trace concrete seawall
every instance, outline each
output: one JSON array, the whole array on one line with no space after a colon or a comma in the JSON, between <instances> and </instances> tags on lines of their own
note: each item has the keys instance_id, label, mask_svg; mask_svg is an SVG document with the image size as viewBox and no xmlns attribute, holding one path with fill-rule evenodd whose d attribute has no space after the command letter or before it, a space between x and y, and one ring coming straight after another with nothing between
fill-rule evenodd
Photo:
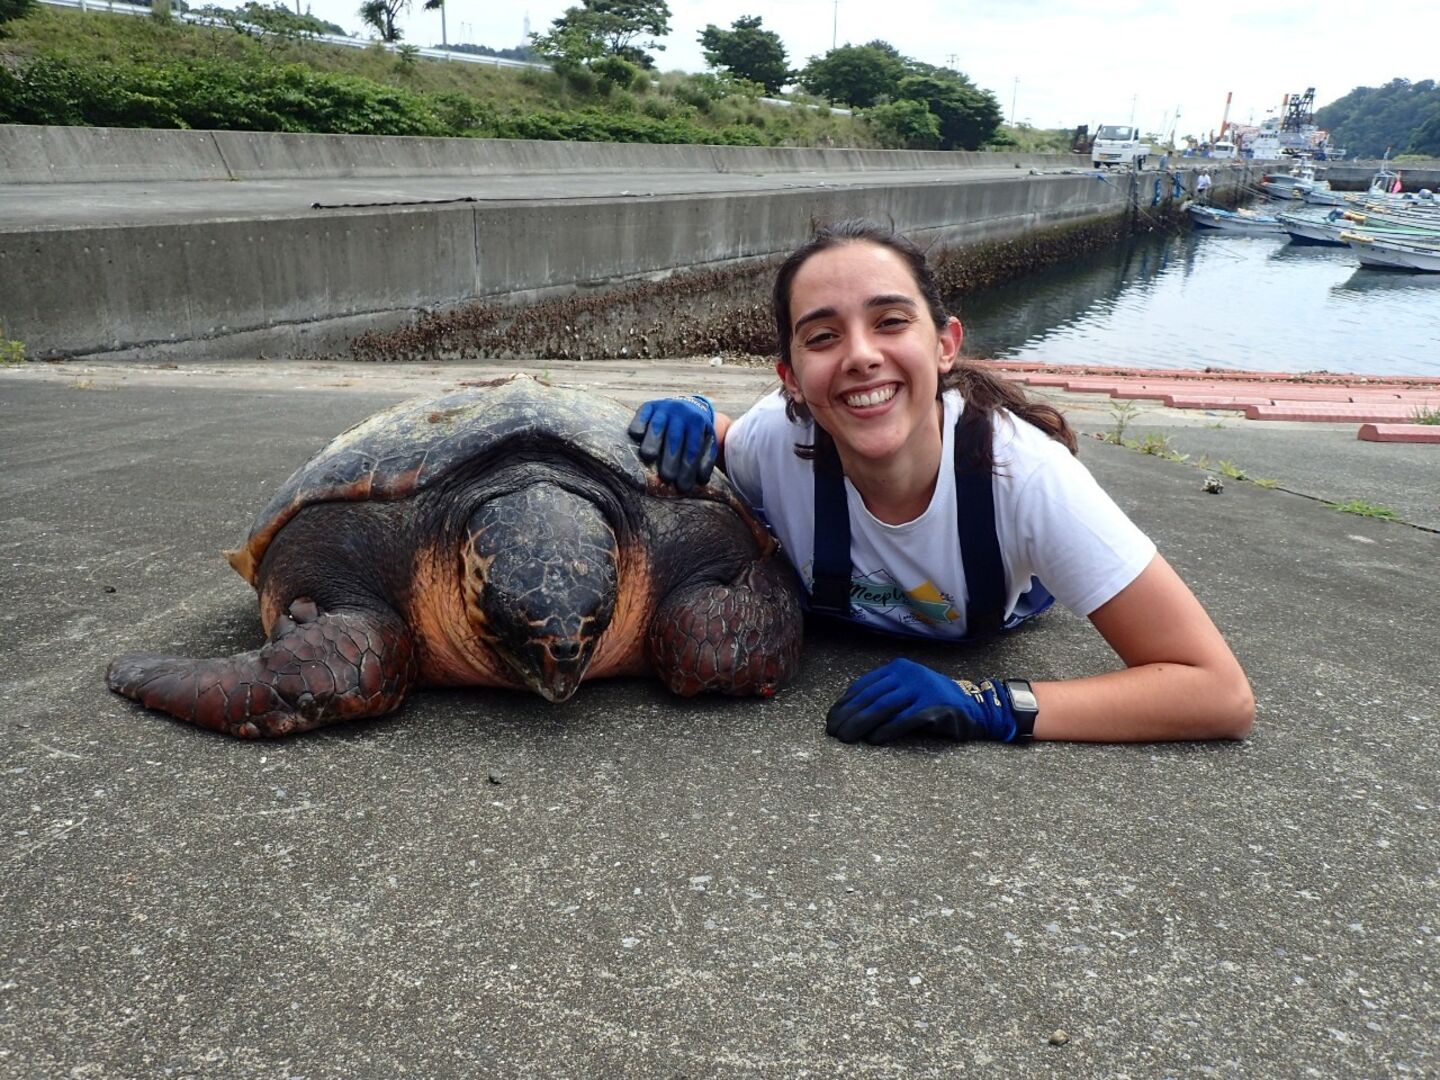
<instances>
[{"instance_id":1,"label":"concrete seawall","mask_svg":"<svg viewBox=\"0 0 1440 1080\"><path fill-rule=\"evenodd\" d=\"M0 204L51 189L69 199L102 192L92 219L80 225L25 225L23 209L0 219L0 321L32 358L185 355L234 356L314 354L335 351L360 330L400 326L422 311L445 309L478 298L520 300L772 255L804 241L817 221L869 215L925 239L964 245L1007 239L1062 225L1113 218L1151 201L1154 176L1050 170L1006 156L559 143L506 143L458 140L0 127L0 160L23 176L49 175L49 181L0 184ZM420 174L465 169L515 172L537 197L478 202L406 200L405 183ZM214 191L214 209L189 219L108 224L106 207L195 193ZM357 172L386 179L371 206L314 209L310 181ZM639 197L618 186L688 169L709 176L712 189ZM292 209L246 210L248 195L276 190L258 177L293 183ZM592 178L593 197L544 197L543 188L559 174ZM111 184L68 184L87 165L112 177ZM750 190L726 190L726 175L743 173ZM1232 183L1229 173L1218 176L1221 192ZM776 177L756 188L755 174Z\"/></svg>"},{"instance_id":2,"label":"concrete seawall","mask_svg":"<svg viewBox=\"0 0 1440 1080\"><path fill-rule=\"evenodd\" d=\"M1324 176L1339 190L1364 190L1382 165L1380 161L1359 161L1355 162L1333 162L1326 165ZM1383 163L1389 171L1400 173L1405 191L1415 191L1421 188L1440 190L1440 160L1409 163Z\"/></svg>"},{"instance_id":3,"label":"concrete seawall","mask_svg":"<svg viewBox=\"0 0 1440 1080\"><path fill-rule=\"evenodd\" d=\"M592 172L630 172L783 173L821 171L946 171L982 165L1001 167L1052 167L1085 163L1070 155L813 148L792 149L684 144L636 144L142 129L0 125L0 184L403 177L425 175L478 176L499 173L538 173L556 169Z\"/></svg>"}]
</instances>

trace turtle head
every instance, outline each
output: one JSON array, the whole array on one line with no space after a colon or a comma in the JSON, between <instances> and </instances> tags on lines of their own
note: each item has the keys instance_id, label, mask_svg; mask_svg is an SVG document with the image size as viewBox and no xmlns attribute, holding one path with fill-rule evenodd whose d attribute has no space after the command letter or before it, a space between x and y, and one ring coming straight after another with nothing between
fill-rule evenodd
<instances>
[{"instance_id":1,"label":"turtle head","mask_svg":"<svg viewBox=\"0 0 1440 1080\"><path fill-rule=\"evenodd\" d=\"M574 694L590 665L597 643L614 616L618 581L616 535L596 503L552 483L539 483L486 501L469 519L467 540L463 550L467 612L472 627L527 686L551 702L563 702Z\"/></svg>"}]
</instances>

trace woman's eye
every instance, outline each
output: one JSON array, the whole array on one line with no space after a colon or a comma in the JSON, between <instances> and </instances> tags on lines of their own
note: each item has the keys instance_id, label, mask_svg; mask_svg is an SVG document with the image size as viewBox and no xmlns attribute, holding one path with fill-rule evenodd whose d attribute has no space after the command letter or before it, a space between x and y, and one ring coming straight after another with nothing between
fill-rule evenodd
<instances>
[{"instance_id":1,"label":"woman's eye","mask_svg":"<svg viewBox=\"0 0 1440 1080\"><path fill-rule=\"evenodd\" d=\"M908 317L901 315L887 315L882 318L878 325L883 328L892 328L908 324L910 321Z\"/></svg>"},{"instance_id":2,"label":"woman's eye","mask_svg":"<svg viewBox=\"0 0 1440 1080\"><path fill-rule=\"evenodd\" d=\"M808 348L813 348L821 346L833 340L835 336L831 331L821 331L805 338L803 344Z\"/></svg>"}]
</instances>

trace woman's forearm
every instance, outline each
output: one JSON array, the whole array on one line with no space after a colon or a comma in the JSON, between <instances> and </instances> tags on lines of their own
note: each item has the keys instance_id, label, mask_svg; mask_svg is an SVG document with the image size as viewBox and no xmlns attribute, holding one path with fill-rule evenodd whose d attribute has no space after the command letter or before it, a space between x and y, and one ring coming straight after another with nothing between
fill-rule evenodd
<instances>
[{"instance_id":1,"label":"woman's forearm","mask_svg":"<svg viewBox=\"0 0 1440 1080\"><path fill-rule=\"evenodd\" d=\"M1249 684L1238 664L1221 665L1219 670L1168 662L1156 662L1080 679L1032 684L1039 708L1034 731L1035 739L1116 742L1247 738L1253 725L1254 703Z\"/></svg>"}]
</instances>

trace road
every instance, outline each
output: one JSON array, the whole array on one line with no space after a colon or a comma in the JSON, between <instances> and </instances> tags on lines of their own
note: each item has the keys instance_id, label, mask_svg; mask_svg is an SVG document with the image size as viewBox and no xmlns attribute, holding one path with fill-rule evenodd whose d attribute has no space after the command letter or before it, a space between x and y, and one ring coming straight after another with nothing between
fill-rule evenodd
<instances>
[{"instance_id":1,"label":"road","mask_svg":"<svg viewBox=\"0 0 1440 1080\"><path fill-rule=\"evenodd\" d=\"M251 592L220 558L286 474L334 433L392 400L494 371L468 366L273 365L233 368L47 365L0 370L0 632L4 871L0 876L0 1077L909 1077L1418 1076L1440 1072L1436 715L1439 535L1409 526L1337 514L1313 499L1239 483L1207 496L1196 469L1085 439L1082 458L1197 590L1249 670L1260 706L1254 738L1242 744L847 747L825 736L820 718L842 686L894 652L894 643L813 628L799 678L771 702L678 701L647 680L589 684L565 707L502 692L418 692L394 717L270 743L236 742L144 712L103 689L106 660L133 647L202 655L252 648L260 635ZM958 675L1074 676L1109 669L1115 660L1088 624L1061 611L1002 641L960 652L918 647L911 655ZM555 368L551 375L637 400L657 383L711 391L733 410L767 385L766 369L681 365ZM1080 403L1074 417L1088 431L1107 416ZM1339 437L1312 450L1344 469Z\"/></svg>"}]
</instances>

